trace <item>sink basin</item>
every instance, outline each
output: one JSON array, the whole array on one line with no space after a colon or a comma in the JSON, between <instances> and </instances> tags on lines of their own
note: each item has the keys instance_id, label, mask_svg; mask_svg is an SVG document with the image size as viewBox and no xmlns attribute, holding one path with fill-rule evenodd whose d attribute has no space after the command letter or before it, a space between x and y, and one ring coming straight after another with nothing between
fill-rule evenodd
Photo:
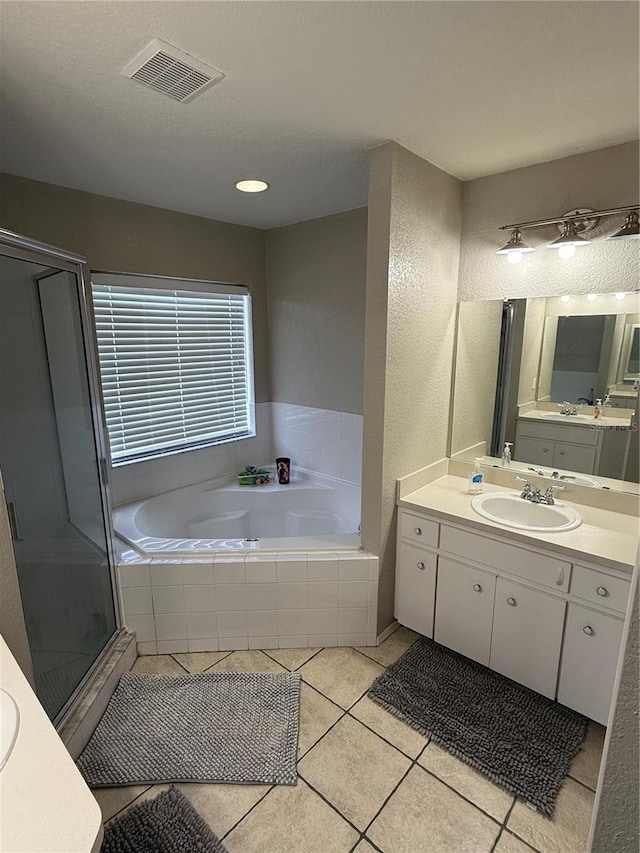
<instances>
[{"instance_id":1,"label":"sink basin","mask_svg":"<svg viewBox=\"0 0 640 853\"><path fill-rule=\"evenodd\" d=\"M592 416L582 414L570 415L565 415L555 412L545 412L540 414L540 418L571 423L572 422L587 422L595 420Z\"/></svg>"},{"instance_id":2,"label":"sink basin","mask_svg":"<svg viewBox=\"0 0 640 853\"><path fill-rule=\"evenodd\" d=\"M3 689L0 689L0 770L3 768L9 757L15 743L18 734L20 717L18 708L12 696Z\"/></svg>"},{"instance_id":3,"label":"sink basin","mask_svg":"<svg viewBox=\"0 0 640 853\"><path fill-rule=\"evenodd\" d=\"M471 502L472 508L480 515L489 520L507 527L540 532L559 532L574 529L582 523L582 517L574 508L566 504L556 502L554 505L535 504L509 492L492 492L474 497Z\"/></svg>"}]
</instances>

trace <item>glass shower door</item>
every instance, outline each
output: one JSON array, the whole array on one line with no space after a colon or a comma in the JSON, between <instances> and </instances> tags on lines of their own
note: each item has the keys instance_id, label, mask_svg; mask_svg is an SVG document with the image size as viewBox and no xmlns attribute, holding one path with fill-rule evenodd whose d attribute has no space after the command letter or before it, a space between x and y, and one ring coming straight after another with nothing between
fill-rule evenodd
<instances>
[{"instance_id":1,"label":"glass shower door","mask_svg":"<svg viewBox=\"0 0 640 853\"><path fill-rule=\"evenodd\" d=\"M52 719L57 718L117 628L109 553L106 497L101 483L99 446L91 394L91 374L85 346L79 274L71 263L66 270L25 259L31 254L17 251L14 256L0 255L0 465L9 512L21 596L38 697Z\"/></svg>"}]
</instances>

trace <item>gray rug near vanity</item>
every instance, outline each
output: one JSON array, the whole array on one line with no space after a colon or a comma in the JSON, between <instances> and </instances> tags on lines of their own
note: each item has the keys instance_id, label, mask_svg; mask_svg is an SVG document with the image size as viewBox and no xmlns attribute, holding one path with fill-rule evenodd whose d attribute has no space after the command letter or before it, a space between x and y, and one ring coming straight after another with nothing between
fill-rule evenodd
<instances>
[{"instance_id":1,"label":"gray rug near vanity","mask_svg":"<svg viewBox=\"0 0 640 853\"><path fill-rule=\"evenodd\" d=\"M547 815L552 815L557 796L573 759L580 749L586 733L587 721L585 717L423 636L374 682L368 694L371 699L424 735L504 788L520 797Z\"/></svg>"}]
</instances>

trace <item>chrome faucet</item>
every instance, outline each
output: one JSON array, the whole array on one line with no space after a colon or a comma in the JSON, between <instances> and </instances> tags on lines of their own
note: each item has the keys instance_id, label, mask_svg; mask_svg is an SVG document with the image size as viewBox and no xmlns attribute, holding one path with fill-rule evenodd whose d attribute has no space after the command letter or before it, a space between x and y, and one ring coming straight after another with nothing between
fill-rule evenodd
<instances>
[{"instance_id":1,"label":"chrome faucet","mask_svg":"<svg viewBox=\"0 0 640 853\"><path fill-rule=\"evenodd\" d=\"M559 409L560 409L559 413L562 415L570 416L578 414L577 407L566 401L561 402L563 403L558 403Z\"/></svg>"},{"instance_id":2,"label":"chrome faucet","mask_svg":"<svg viewBox=\"0 0 640 853\"><path fill-rule=\"evenodd\" d=\"M553 495L554 491L559 490L564 490L565 486L551 485L545 491L543 495L541 495L539 502L543 504L550 505L554 505L555 501Z\"/></svg>"},{"instance_id":3,"label":"chrome faucet","mask_svg":"<svg viewBox=\"0 0 640 853\"><path fill-rule=\"evenodd\" d=\"M542 497L540 489L533 489L529 481L521 477L516 475L515 479L523 483L523 490L520 496L522 499L527 500L533 503L540 503Z\"/></svg>"}]
</instances>

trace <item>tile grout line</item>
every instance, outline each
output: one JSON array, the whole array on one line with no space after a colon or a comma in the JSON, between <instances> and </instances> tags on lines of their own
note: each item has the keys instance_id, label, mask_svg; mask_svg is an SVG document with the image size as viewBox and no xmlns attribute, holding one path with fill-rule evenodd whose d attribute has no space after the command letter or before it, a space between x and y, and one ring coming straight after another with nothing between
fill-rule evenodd
<instances>
[{"instance_id":1,"label":"tile grout line","mask_svg":"<svg viewBox=\"0 0 640 853\"><path fill-rule=\"evenodd\" d=\"M228 837L249 814L261 803L265 800L265 798L277 787L275 784L270 786L268 790L250 807L227 832L222 836L220 838L221 841Z\"/></svg>"}]
</instances>

